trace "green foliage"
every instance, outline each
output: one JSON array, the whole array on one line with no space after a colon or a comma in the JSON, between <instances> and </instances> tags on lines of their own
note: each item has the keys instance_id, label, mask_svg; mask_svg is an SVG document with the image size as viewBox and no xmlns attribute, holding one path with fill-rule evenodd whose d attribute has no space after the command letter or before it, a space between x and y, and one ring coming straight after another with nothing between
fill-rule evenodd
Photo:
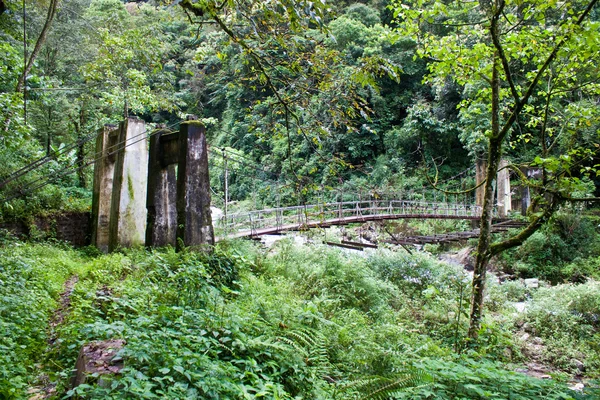
<instances>
[{"instance_id":1,"label":"green foliage","mask_svg":"<svg viewBox=\"0 0 600 400\"><path fill-rule=\"evenodd\" d=\"M370 27L376 24L381 22L379 14L377 10L365 4L359 3L354 3L345 10L345 14L352 18L352 19L357 20L364 24L365 26Z\"/></svg>"},{"instance_id":2,"label":"green foliage","mask_svg":"<svg viewBox=\"0 0 600 400\"><path fill-rule=\"evenodd\" d=\"M393 378L389 378L379 377L369 378L350 383L347 387L353 388L361 394L360 399L365 399L385 400L391 397L396 398L404 393L407 388L425 386L433 382L433 378L429 375L421 370L414 369L397 375Z\"/></svg>"},{"instance_id":3,"label":"green foliage","mask_svg":"<svg viewBox=\"0 0 600 400\"><path fill-rule=\"evenodd\" d=\"M377 272L382 279L390 281L407 295L412 298L419 296L428 288L434 286L439 290L439 285L451 276L456 278L462 274L457 270L453 270L445 265L435 262L429 257L419 254L413 256L406 253L392 253L383 258L379 255L371 257L368 262L370 268Z\"/></svg>"},{"instance_id":4,"label":"green foliage","mask_svg":"<svg viewBox=\"0 0 600 400\"><path fill-rule=\"evenodd\" d=\"M532 299L526 311L525 321L531 325L536 335L543 338L548 348L545 356L548 361L567 371L576 371L576 367L573 363L573 359L583 360L586 368L593 376L597 376L599 358L595 350L595 341L600 331L600 322L598 318L600 314L600 308L599 283L590 281L584 284L574 285L562 285L558 287L541 288L532 295Z\"/></svg>"},{"instance_id":5,"label":"green foliage","mask_svg":"<svg viewBox=\"0 0 600 400\"><path fill-rule=\"evenodd\" d=\"M511 372L501 369L496 365L488 361L479 361L463 357L452 361L443 361L432 359L425 359L415 365L430 373L435 379L434 383L429 387L409 389L396 398L411 399L427 399L432 398L443 399L573 399L574 392L572 395L560 385L551 380L535 380L516 372Z\"/></svg>"},{"instance_id":6,"label":"green foliage","mask_svg":"<svg viewBox=\"0 0 600 400\"><path fill-rule=\"evenodd\" d=\"M100 87L96 90L105 106L113 111L111 117L118 117L123 110L138 114L161 111L174 111L177 107L177 102L173 96L175 75L163 66L173 49L167 38L163 21L169 17L154 11L152 12L143 5L137 16L130 15L120 1L100 0L91 4L87 14L99 25L109 24L100 30L98 50L94 58L82 67L82 76L87 83ZM153 17L156 21L145 21Z\"/></svg>"},{"instance_id":7,"label":"green foliage","mask_svg":"<svg viewBox=\"0 0 600 400\"><path fill-rule=\"evenodd\" d=\"M55 308L64 283L72 275L85 271L84 259L75 252L62 250L48 245L24 245L18 241L14 241L0 250L0 333L3 339L0 345L0 397L7 399L15 399L24 398L29 384L39 371L36 365L47 344L48 336L48 323Z\"/></svg>"},{"instance_id":8,"label":"green foliage","mask_svg":"<svg viewBox=\"0 0 600 400\"><path fill-rule=\"evenodd\" d=\"M534 295L532 304L527 313L529 319L533 321L537 332L545 338L557 333L575 338L592 337L594 331L600 330L600 322L598 318L600 311L600 298L597 281L578 285L564 285L559 288L540 288Z\"/></svg>"},{"instance_id":9,"label":"green foliage","mask_svg":"<svg viewBox=\"0 0 600 400\"><path fill-rule=\"evenodd\" d=\"M585 281L586 277L598 277L600 273L596 260L600 252L594 219L577 215L573 213L560 213L545 228L535 233L518 249L503 256L502 261L507 272L514 272L525 278L539 277L555 283L565 281L579 282Z\"/></svg>"},{"instance_id":10,"label":"green foliage","mask_svg":"<svg viewBox=\"0 0 600 400\"><path fill-rule=\"evenodd\" d=\"M393 287L380 281L375 275L373 270L361 258L342 259L338 253L321 247L308 254L288 244L278 252L277 259L278 266L277 273L294 280L300 285L297 290L304 296L311 297L327 296L331 298L338 307L353 308L374 313L388 301L396 295Z\"/></svg>"},{"instance_id":11,"label":"green foliage","mask_svg":"<svg viewBox=\"0 0 600 400\"><path fill-rule=\"evenodd\" d=\"M18 397L39 372L47 374L61 395L108 399L139 398L296 398L336 399L365 398L522 398L571 398L560 384L536 380L504 369L500 363L486 361L486 357L498 359L503 349L512 344L500 327L490 324L482 334L486 343L475 352L470 350L460 357L453 355L457 343L456 328L462 341L465 325L456 323L460 296L468 296L459 271L420 253L414 256L378 250L367 258L347 257L338 250L313 246L309 252L284 241L267 254L248 243L228 243L211 255L189 252L133 250L86 259L79 253L46 246L19 245L13 254L1 254L10 270L0 278L11 286L2 286L3 296L9 295L9 305L1 312L22 315L23 320L2 319L3 328L14 326L27 335L10 334L2 365L10 386L4 386ZM93 340L124 338L127 346L119 353L126 365L118 376L102 377L102 386L93 378L73 391L67 387L80 346ZM80 277L70 296L70 304L62 323L54 328L55 345L46 348L46 323L65 279L74 272ZM587 316L597 312L592 294L598 290L590 287L586 292L576 291L563 304ZM408 272L415 267L427 281L418 282ZM586 360L591 369L597 361ZM18 346L26 339L26 350ZM41 370L32 365L42 362ZM14 273L18 265L21 276Z\"/></svg>"},{"instance_id":12,"label":"green foliage","mask_svg":"<svg viewBox=\"0 0 600 400\"><path fill-rule=\"evenodd\" d=\"M434 157L441 157L458 160L458 154L464 151L461 144L457 141L460 128L452 121L441 119L437 116L431 103L423 101L417 101L406 110L408 114L404 120L402 126L386 132L385 143L389 151L394 151L400 156L419 163L424 152L427 158ZM462 164L458 166L465 168Z\"/></svg>"}]
</instances>

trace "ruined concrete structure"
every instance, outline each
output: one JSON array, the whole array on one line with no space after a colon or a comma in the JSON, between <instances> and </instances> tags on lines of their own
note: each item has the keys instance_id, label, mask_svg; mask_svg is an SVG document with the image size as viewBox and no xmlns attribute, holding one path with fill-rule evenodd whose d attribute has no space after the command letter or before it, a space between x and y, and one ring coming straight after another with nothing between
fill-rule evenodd
<instances>
[{"instance_id":1,"label":"ruined concrete structure","mask_svg":"<svg viewBox=\"0 0 600 400\"><path fill-rule=\"evenodd\" d=\"M109 229L111 202L113 183L116 144L118 140L118 130L116 126L112 125L105 125L96 140L96 157L101 157L94 165L93 195L92 204L92 235L91 242L103 252L107 252L109 245Z\"/></svg>"},{"instance_id":2,"label":"ruined concrete structure","mask_svg":"<svg viewBox=\"0 0 600 400\"><path fill-rule=\"evenodd\" d=\"M130 247L144 245L147 213L145 208L147 188L148 153L145 125L144 121L134 118L129 118L120 124L113 181L110 215L109 232L109 251L113 251L119 247Z\"/></svg>"},{"instance_id":3,"label":"ruined concrete structure","mask_svg":"<svg viewBox=\"0 0 600 400\"><path fill-rule=\"evenodd\" d=\"M197 121L189 121L181 124L178 144L179 148L177 186L177 237L181 238L183 246L190 247L201 247L207 244L214 244L214 235L210 207L210 196L208 162L208 149L203 125Z\"/></svg>"},{"instance_id":4,"label":"ruined concrete structure","mask_svg":"<svg viewBox=\"0 0 600 400\"><path fill-rule=\"evenodd\" d=\"M98 136L96 147L99 158L94 168L94 190L92 210L92 244L104 251L112 251L120 247L180 245L205 250L214 244L214 235L210 211L210 193L208 167L208 149L203 125L192 118L181 124L180 132L173 132L163 129L147 134L144 122L136 118L129 118L118 127L107 125ZM148 135L150 140L148 149Z\"/></svg>"},{"instance_id":5,"label":"ruined concrete structure","mask_svg":"<svg viewBox=\"0 0 600 400\"><path fill-rule=\"evenodd\" d=\"M507 217L509 211L511 211L512 206L510 179L510 171L508 167L509 164L508 161L504 159L500 161L499 168L497 174L497 203L498 213L500 217Z\"/></svg>"},{"instance_id":6,"label":"ruined concrete structure","mask_svg":"<svg viewBox=\"0 0 600 400\"><path fill-rule=\"evenodd\" d=\"M496 201L498 212L498 216L504 218L508 216L508 212L512 209L511 203L512 203L511 195L510 176L509 165L508 161L503 159L500 162L496 178L496 188L495 186ZM477 187L475 197L477 206L483 206L484 194L484 190L483 183L486 178L487 162L479 159L476 163L476 183Z\"/></svg>"},{"instance_id":7,"label":"ruined concrete structure","mask_svg":"<svg viewBox=\"0 0 600 400\"><path fill-rule=\"evenodd\" d=\"M177 224L177 211L176 207L177 183L178 134L167 130L162 129L150 138L150 147L148 177L148 194L147 198L148 224L146 231L146 245L154 247L158 247L176 244Z\"/></svg>"}]
</instances>

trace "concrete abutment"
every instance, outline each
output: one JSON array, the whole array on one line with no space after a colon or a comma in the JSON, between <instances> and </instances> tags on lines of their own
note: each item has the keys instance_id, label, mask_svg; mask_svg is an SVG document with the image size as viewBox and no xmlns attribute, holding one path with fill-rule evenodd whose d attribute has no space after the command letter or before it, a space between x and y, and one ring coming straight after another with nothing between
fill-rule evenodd
<instances>
[{"instance_id":1,"label":"concrete abutment","mask_svg":"<svg viewBox=\"0 0 600 400\"><path fill-rule=\"evenodd\" d=\"M136 118L127 118L119 127L107 126L100 132L96 144L96 152L101 155L94 168L94 191L92 209L92 243L104 252L112 251L120 247L147 246L156 247L179 244L201 250L210 250L215 241L211 218L208 161L208 150L204 127L200 122L191 119L181 124L180 132L172 132L161 128L148 136L144 122Z\"/></svg>"}]
</instances>

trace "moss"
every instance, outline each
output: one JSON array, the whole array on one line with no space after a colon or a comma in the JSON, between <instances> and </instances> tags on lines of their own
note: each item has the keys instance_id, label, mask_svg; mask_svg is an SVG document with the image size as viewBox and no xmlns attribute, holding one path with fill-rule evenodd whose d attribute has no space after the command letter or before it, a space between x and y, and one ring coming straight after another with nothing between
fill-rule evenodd
<instances>
[{"instance_id":1,"label":"moss","mask_svg":"<svg viewBox=\"0 0 600 400\"><path fill-rule=\"evenodd\" d=\"M203 121L197 120L190 120L188 121L184 121L180 124L185 124L189 125L196 126L204 128L206 126L201 122Z\"/></svg>"},{"instance_id":2,"label":"moss","mask_svg":"<svg viewBox=\"0 0 600 400\"><path fill-rule=\"evenodd\" d=\"M131 178L132 177L128 175L127 177L128 181L128 191L130 199L131 200L135 199L134 198L134 193L133 182Z\"/></svg>"}]
</instances>

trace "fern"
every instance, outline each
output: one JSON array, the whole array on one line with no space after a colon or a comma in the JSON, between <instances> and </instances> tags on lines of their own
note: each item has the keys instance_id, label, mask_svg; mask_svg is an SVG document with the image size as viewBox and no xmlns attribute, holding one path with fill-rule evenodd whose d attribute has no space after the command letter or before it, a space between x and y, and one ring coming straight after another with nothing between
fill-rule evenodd
<instances>
[{"instance_id":1,"label":"fern","mask_svg":"<svg viewBox=\"0 0 600 400\"><path fill-rule=\"evenodd\" d=\"M284 335L277 336L276 340L286 344L296 351L301 354L307 364L316 367L319 372L324 373L330 366L329 356L327 352L327 347L326 340L323 334L315 330L308 328L300 328L296 329L285 330Z\"/></svg>"},{"instance_id":2,"label":"fern","mask_svg":"<svg viewBox=\"0 0 600 400\"><path fill-rule=\"evenodd\" d=\"M433 381L433 377L422 370L416 369L412 369L399 374L392 378L375 376L369 378L357 380L349 383L343 387L347 390L353 390L359 393L359 399L364 400L386 400L400 393L405 389L417 387L429 384Z\"/></svg>"}]
</instances>

